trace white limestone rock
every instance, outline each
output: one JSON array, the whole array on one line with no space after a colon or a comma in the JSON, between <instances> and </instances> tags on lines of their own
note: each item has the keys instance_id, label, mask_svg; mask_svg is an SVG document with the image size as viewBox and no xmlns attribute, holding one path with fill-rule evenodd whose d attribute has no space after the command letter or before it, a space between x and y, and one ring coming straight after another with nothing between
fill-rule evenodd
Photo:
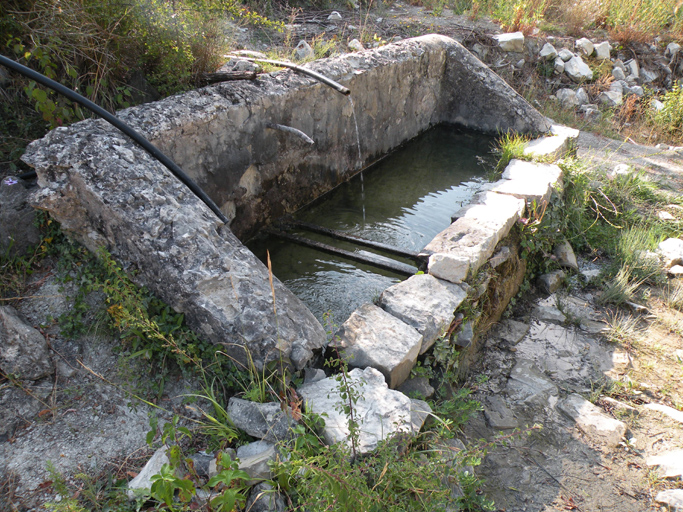
<instances>
[{"instance_id":1,"label":"white limestone rock","mask_svg":"<svg viewBox=\"0 0 683 512\"><path fill-rule=\"evenodd\" d=\"M662 491L658 492L655 498L655 501L666 506L669 512L683 512L683 489L669 489Z\"/></svg>"},{"instance_id":2,"label":"white limestone rock","mask_svg":"<svg viewBox=\"0 0 683 512\"><path fill-rule=\"evenodd\" d=\"M598 44L594 47L596 55L596 60L606 60L610 59L610 55L611 47L610 43L607 41Z\"/></svg>"},{"instance_id":3,"label":"white limestone rock","mask_svg":"<svg viewBox=\"0 0 683 512\"><path fill-rule=\"evenodd\" d=\"M636 80L640 78L640 68L637 61L635 59L631 59L624 63L629 77L633 77Z\"/></svg>"},{"instance_id":4,"label":"white limestone rock","mask_svg":"<svg viewBox=\"0 0 683 512\"><path fill-rule=\"evenodd\" d=\"M512 33L509 33L492 36L497 40L499 46L503 51L510 52L515 52L520 53L524 51L524 34L521 32L516 32Z\"/></svg>"},{"instance_id":5,"label":"white limestone rock","mask_svg":"<svg viewBox=\"0 0 683 512\"><path fill-rule=\"evenodd\" d=\"M341 21L342 19L342 17L340 13L336 11L332 11L328 17L327 18L328 21Z\"/></svg>"},{"instance_id":6,"label":"white limestone rock","mask_svg":"<svg viewBox=\"0 0 683 512\"><path fill-rule=\"evenodd\" d=\"M623 97L622 93L617 90L610 90L602 92L598 96L598 100L602 103L610 107L614 107L623 104Z\"/></svg>"},{"instance_id":7,"label":"white limestone rock","mask_svg":"<svg viewBox=\"0 0 683 512\"><path fill-rule=\"evenodd\" d=\"M544 291L549 294L555 293L562 285L566 276L564 272L560 270L556 270L543 275L539 276L539 280Z\"/></svg>"},{"instance_id":8,"label":"white limestone rock","mask_svg":"<svg viewBox=\"0 0 683 512\"><path fill-rule=\"evenodd\" d=\"M579 269L576 257L572 247L570 243L566 239L564 241L556 245L553 249L553 253L557 259L557 262L562 266L570 268L574 270L578 271Z\"/></svg>"},{"instance_id":9,"label":"white limestone rock","mask_svg":"<svg viewBox=\"0 0 683 512\"><path fill-rule=\"evenodd\" d=\"M595 442L609 448L613 448L619 445L626 432L626 424L611 417L606 414L600 409L578 394L571 394L563 400L558 403L557 408L576 423L577 427Z\"/></svg>"},{"instance_id":10,"label":"white limestone rock","mask_svg":"<svg viewBox=\"0 0 683 512\"><path fill-rule=\"evenodd\" d=\"M576 91L576 95L575 99L578 106L581 106L590 103L590 99L587 93L583 87L581 87Z\"/></svg>"},{"instance_id":11,"label":"white limestone rock","mask_svg":"<svg viewBox=\"0 0 683 512\"><path fill-rule=\"evenodd\" d=\"M305 40L301 40L298 44L295 49L295 55L298 60L305 60L314 57L314 50Z\"/></svg>"},{"instance_id":12,"label":"white limestone rock","mask_svg":"<svg viewBox=\"0 0 683 512\"><path fill-rule=\"evenodd\" d=\"M658 79L660 75L656 72L645 69L640 70L640 79L641 83L646 84L651 83Z\"/></svg>"},{"instance_id":13,"label":"white limestone rock","mask_svg":"<svg viewBox=\"0 0 683 512\"><path fill-rule=\"evenodd\" d=\"M440 280L429 274L423 274L413 276L402 282L388 288L380 295L379 304L384 310L417 330L423 337L420 354L430 348L449 326L453 319L455 309L460 305L467 295L460 286L446 281Z\"/></svg>"},{"instance_id":14,"label":"white limestone rock","mask_svg":"<svg viewBox=\"0 0 683 512\"><path fill-rule=\"evenodd\" d=\"M141 495L149 494L152 484L151 477L159 473L163 465L170 463L167 453L169 447L163 446L157 450L150 459L136 477L131 480L128 484L127 496L132 500Z\"/></svg>"},{"instance_id":15,"label":"white limestone rock","mask_svg":"<svg viewBox=\"0 0 683 512\"><path fill-rule=\"evenodd\" d=\"M510 195L541 205L549 200L553 188L561 182L561 171L558 166L550 164L541 164L513 159L508 165L502 175L502 179L492 185L490 191Z\"/></svg>"},{"instance_id":16,"label":"white limestone rock","mask_svg":"<svg viewBox=\"0 0 683 512\"><path fill-rule=\"evenodd\" d=\"M555 58L554 65L554 73L556 74L560 74L564 73L565 65L565 61L561 58L559 56Z\"/></svg>"},{"instance_id":17,"label":"white limestone rock","mask_svg":"<svg viewBox=\"0 0 683 512\"><path fill-rule=\"evenodd\" d=\"M352 39L352 40L348 42L347 47L352 51L361 51L365 49L361 42L357 39Z\"/></svg>"},{"instance_id":18,"label":"white limestone rock","mask_svg":"<svg viewBox=\"0 0 683 512\"><path fill-rule=\"evenodd\" d=\"M575 56L565 63L565 72L574 82L581 82L593 79L593 73L589 66L579 56Z\"/></svg>"},{"instance_id":19,"label":"white limestone rock","mask_svg":"<svg viewBox=\"0 0 683 512\"><path fill-rule=\"evenodd\" d=\"M669 268L675 265L683 265L683 240L679 238L670 238L663 241L658 245L657 252L661 255L664 260L664 264L665 268Z\"/></svg>"},{"instance_id":20,"label":"white limestone rock","mask_svg":"<svg viewBox=\"0 0 683 512\"><path fill-rule=\"evenodd\" d=\"M568 61L574 57L574 55L570 50L566 49L563 49L558 52L559 59L560 57L563 62L564 62Z\"/></svg>"},{"instance_id":21,"label":"white limestone rock","mask_svg":"<svg viewBox=\"0 0 683 512\"><path fill-rule=\"evenodd\" d=\"M568 108L573 107L578 105L576 101L576 93L573 89L567 88L563 88L556 91L555 94L556 97L563 107Z\"/></svg>"},{"instance_id":22,"label":"white limestone rock","mask_svg":"<svg viewBox=\"0 0 683 512\"><path fill-rule=\"evenodd\" d=\"M625 80L626 76L624 72L621 68L615 66L612 70L612 75L615 79L616 80Z\"/></svg>"},{"instance_id":23,"label":"white limestone rock","mask_svg":"<svg viewBox=\"0 0 683 512\"><path fill-rule=\"evenodd\" d=\"M355 417L360 424L359 428L360 436L358 448L360 453L367 453L375 449L379 441L386 439L398 432L414 433L412 413L413 407L412 400L400 392L388 389L382 374L378 370L369 367L364 370L354 369L348 373L348 383L359 393L359 398L355 405ZM298 393L305 401L307 410L319 414L327 414L323 417L325 425L322 433L326 443L331 444L343 442L350 446L348 423L348 416L342 412L342 408L348 403L348 399L342 398L339 383L335 378L331 377L314 383L305 385L298 389Z\"/></svg>"},{"instance_id":24,"label":"white limestone rock","mask_svg":"<svg viewBox=\"0 0 683 512\"><path fill-rule=\"evenodd\" d=\"M575 41L575 46L583 55L587 56L591 56L594 51L594 45L588 38L582 38Z\"/></svg>"},{"instance_id":25,"label":"white limestone rock","mask_svg":"<svg viewBox=\"0 0 683 512\"><path fill-rule=\"evenodd\" d=\"M554 60L558 55L557 51L553 45L549 43L545 43L540 52L540 57L546 60Z\"/></svg>"},{"instance_id":26,"label":"white limestone rock","mask_svg":"<svg viewBox=\"0 0 683 512\"><path fill-rule=\"evenodd\" d=\"M664 56L665 55L667 57L671 57L672 59L679 53L681 49L681 45L675 42L672 42L667 45Z\"/></svg>"},{"instance_id":27,"label":"white limestone rock","mask_svg":"<svg viewBox=\"0 0 683 512\"><path fill-rule=\"evenodd\" d=\"M407 379L419 355L422 343L422 335L412 327L373 304L365 304L353 312L342 325L335 335L335 340L330 345L336 344L342 356L351 367L360 368L372 367L382 372L390 388L394 389Z\"/></svg>"},{"instance_id":28,"label":"white limestone rock","mask_svg":"<svg viewBox=\"0 0 683 512\"><path fill-rule=\"evenodd\" d=\"M643 406L646 410L656 411L665 415L675 421L683 424L683 412L676 410L671 407L660 404L650 403Z\"/></svg>"},{"instance_id":29,"label":"white limestone rock","mask_svg":"<svg viewBox=\"0 0 683 512\"><path fill-rule=\"evenodd\" d=\"M650 466L658 466L660 470L660 476L667 478L678 478L683 477L683 450L673 450L654 456L647 457L646 464Z\"/></svg>"}]
</instances>

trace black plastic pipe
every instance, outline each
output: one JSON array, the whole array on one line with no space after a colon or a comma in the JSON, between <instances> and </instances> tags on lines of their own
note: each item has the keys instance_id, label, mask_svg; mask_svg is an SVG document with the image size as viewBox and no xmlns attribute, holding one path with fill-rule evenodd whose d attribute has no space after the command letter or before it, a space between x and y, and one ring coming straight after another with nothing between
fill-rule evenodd
<instances>
[{"instance_id":1,"label":"black plastic pipe","mask_svg":"<svg viewBox=\"0 0 683 512\"><path fill-rule=\"evenodd\" d=\"M115 116L81 95L59 83L39 73L4 56L0 55L0 64L5 66L41 84L54 90L86 108L107 121L130 138L161 163L211 209L222 222L229 223L228 219L211 199L179 166L135 130Z\"/></svg>"}]
</instances>

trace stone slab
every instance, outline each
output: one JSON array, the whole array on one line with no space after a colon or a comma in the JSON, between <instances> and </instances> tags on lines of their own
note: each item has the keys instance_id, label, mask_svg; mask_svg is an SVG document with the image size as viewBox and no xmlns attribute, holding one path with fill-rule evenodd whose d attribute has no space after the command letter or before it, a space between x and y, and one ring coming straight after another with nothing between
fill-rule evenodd
<instances>
[{"instance_id":1,"label":"stone slab","mask_svg":"<svg viewBox=\"0 0 683 512\"><path fill-rule=\"evenodd\" d=\"M669 512L683 512L683 489L669 489L662 491L658 492L655 498L656 502L667 506Z\"/></svg>"},{"instance_id":2,"label":"stone slab","mask_svg":"<svg viewBox=\"0 0 683 512\"><path fill-rule=\"evenodd\" d=\"M557 386L548 378L543 374L533 361L525 359L520 359L512 369L510 375L507 385L507 390L511 399L523 402L528 405L537 405L545 407L551 404L551 399L557 396L558 392Z\"/></svg>"},{"instance_id":3,"label":"stone slab","mask_svg":"<svg viewBox=\"0 0 683 512\"><path fill-rule=\"evenodd\" d=\"M683 412L667 406L660 404L650 403L643 406L643 407L648 410L660 412L675 421L683 424Z\"/></svg>"},{"instance_id":4,"label":"stone slab","mask_svg":"<svg viewBox=\"0 0 683 512\"><path fill-rule=\"evenodd\" d=\"M482 266L492 254L500 238L500 229L480 224L475 218L460 218L439 234L425 247L424 251L430 253L428 268L431 275L454 283L458 283L465 279L470 272L474 272Z\"/></svg>"},{"instance_id":5,"label":"stone slab","mask_svg":"<svg viewBox=\"0 0 683 512\"><path fill-rule=\"evenodd\" d=\"M402 282L387 288L381 295L379 301L381 307L389 313L417 330L423 337L420 354L426 352L451 324L455 310L467 296L466 292L459 286L447 281L440 280L428 274L413 276Z\"/></svg>"},{"instance_id":6,"label":"stone slab","mask_svg":"<svg viewBox=\"0 0 683 512\"><path fill-rule=\"evenodd\" d=\"M561 170L555 165L527 162L515 159L511 161L502 175L502 179L492 184L488 190L524 199L528 202L540 205L548 201L552 192L553 187L559 183L561 178Z\"/></svg>"},{"instance_id":7,"label":"stone slab","mask_svg":"<svg viewBox=\"0 0 683 512\"><path fill-rule=\"evenodd\" d=\"M399 392L388 388L383 375L373 367L364 369L353 369L348 374L348 383L358 392L359 398L354 407L354 415L360 424L360 436L358 448L360 453L367 453L377 448L377 443L398 432L412 432L412 400ZM349 401L341 397L339 381L332 377L314 383L305 385L298 389L299 395L304 399L307 410L319 414L327 414L323 417L325 424L322 436L329 445L345 441L350 447L348 423L348 418L341 410Z\"/></svg>"},{"instance_id":8,"label":"stone slab","mask_svg":"<svg viewBox=\"0 0 683 512\"><path fill-rule=\"evenodd\" d=\"M626 432L626 424L611 417L606 414L600 409L578 394L571 394L563 400L558 403L557 408L576 423L577 427L595 442L609 448L614 448L620 443Z\"/></svg>"},{"instance_id":9,"label":"stone slab","mask_svg":"<svg viewBox=\"0 0 683 512\"><path fill-rule=\"evenodd\" d=\"M579 134L579 130L559 125L554 125L551 129L551 136L541 137L530 141L525 148L523 154L537 159L546 158L556 160L565 156L572 151Z\"/></svg>"},{"instance_id":10,"label":"stone slab","mask_svg":"<svg viewBox=\"0 0 683 512\"><path fill-rule=\"evenodd\" d=\"M496 395L487 397L484 406L484 414L487 421L493 429L500 430L513 429L519 427L518 421L516 420L512 411L501 397Z\"/></svg>"},{"instance_id":11,"label":"stone slab","mask_svg":"<svg viewBox=\"0 0 683 512\"><path fill-rule=\"evenodd\" d=\"M394 389L407 379L419 355L422 342L422 335L412 327L373 304L365 304L353 312L336 333L330 346L335 345L344 359L351 367L360 368L372 367L378 369L385 377L390 388Z\"/></svg>"},{"instance_id":12,"label":"stone slab","mask_svg":"<svg viewBox=\"0 0 683 512\"><path fill-rule=\"evenodd\" d=\"M665 478L679 478L683 477L683 450L674 450L648 457L646 460L647 465L652 466L658 466L660 470L660 475Z\"/></svg>"}]
</instances>

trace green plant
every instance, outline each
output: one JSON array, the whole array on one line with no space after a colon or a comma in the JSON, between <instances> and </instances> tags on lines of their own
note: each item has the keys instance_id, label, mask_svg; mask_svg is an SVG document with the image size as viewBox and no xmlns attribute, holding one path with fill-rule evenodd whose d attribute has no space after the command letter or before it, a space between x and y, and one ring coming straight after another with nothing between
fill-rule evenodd
<instances>
[{"instance_id":1,"label":"green plant","mask_svg":"<svg viewBox=\"0 0 683 512\"><path fill-rule=\"evenodd\" d=\"M629 347L637 343L641 337L642 330L640 327L640 319L636 316L629 315L621 313L612 313L608 319L608 327L606 335L606 339L611 342Z\"/></svg>"},{"instance_id":2,"label":"green plant","mask_svg":"<svg viewBox=\"0 0 683 512\"><path fill-rule=\"evenodd\" d=\"M683 85L678 81L662 98L663 108L655 112L653 118L653 122L661 129L666 132L671 133L679 132L683 126Z\"/></svg>"},{"instance_id":3,"label":"green plant","mask_svg":"<svg viewBox=\"0 0 683 512\"><path fill-rule=\"evenodd\" d=\"M495 170L496 173L502 173L512 159L518 159L527 160L530 158L524 155L524 151L530 139L526 136L507 132L497 139L493 152L498 156L498 161Z\"/></svg>"}]
</instances>

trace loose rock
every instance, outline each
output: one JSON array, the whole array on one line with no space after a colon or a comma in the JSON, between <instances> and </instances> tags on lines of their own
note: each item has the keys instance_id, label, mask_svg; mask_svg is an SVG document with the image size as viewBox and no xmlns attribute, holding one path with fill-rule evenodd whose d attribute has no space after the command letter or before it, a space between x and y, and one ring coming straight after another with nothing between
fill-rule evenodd
<instances>
[{"instance_id":1,"label":"loose rock","mask_svg":"<svg viewBox=\"0 0 683 512\"><path fill-rule=\"evenodd\" d=\"M655 500L657 502L666 505L668 508L669 512L683 512L683 489L668 489L664 491L661 491L656 495Z\"/></svg>"},{"instance_id":2,"label":"loose rock","mask_svg":"<svg viewBox=\"0 0 683 512\"><path fill-rule=\"evenodd\" d=\"M335 349L339 350L341 355L351 367L359 368L374 367L383 373L389 386L393 389L405 381L416 362L422 343L422 335L412 327L373 304L365 304L355 311L335 334L335 348L329 347L332 357L336 356Z\"/></svg>"},{"instance_id":3,"label":"loose rock","mask_svg":"<svg viewBox=\"0 0 683 512\"><path fill-rule=\"evenodd\" d=\"M546 293L551 294L557 291L561 287L564 280L566 276L564 272L560 270L557 270L540 276L539 280L543 289Z\"/></svg>"},{"instance_id":4,"label":"loose rock","mask_svg":"<svg viewBox=\"0 0 683 512\"><path fill-rule=\"evenodd\" d=\"M516 32L510 33L497 35L493 36L498 42L500 48L504 51L509 52L513 52L522 53L524 50L524 36L522 32Z\"/></svg>"},{"instance_id":5,"label":"loose rock","mask_svg":"<svg viewBox=\"0 0 683 512\"><path fill-rule=\"evenodd\" d=\"M553 60L557 57L558 53L553 45L549 43L545 43L543 47L540 52L540 57L546 60Z\"/></svg>"},{"instance_id":6,"label":"loose rock","mask_svg":"<svg viewBox=\"0 0 683 512\"><path fill-rule=\"evenodd\" d=\"M587 56L591 56L594 51L594 45L589 39L585 38L580 39L575 41L575 47L579 49L583 55Z\"/></svg>"},{"instance_id":7,"label":"loose rock","mask_svg":"<svg viewBox=\"0 0 683 512\"><path fill-rule=\"evenodd\" d=\"M284 512L286 508L285 500L281 493L275 490L272 485L262 481L253 487L246 504L245 510L251 512Z\"/></svg>"},{"instance_id":8,"label":"loose rock","mask_svg":"<svg viewBox=\"0 0 683 512\"><path fill-rule=\"evenodd\" d=\"M557 405L558 409L565 414L577 424L578 428L594 441L609 448L614 448L620 443L626 432L626 425L622 422L608 416L598 408L579 395L575 394L571 394Z\"/></svg>"},{"instance_id":9,"label":"loose rock","mask_svg":"<svg viewBox=\"0 0 683 512\"><path fill-rule=\"evenodd\" d=\"M678 478L683 477L683 450L676 450L672 451L666 452L655 456L651 456L646 459L646 463L650 466L658 466L660 470L660 475L665 478Z\"/></svg>"},{"instance_id":10,"label":"loose rock","mask_svg":"<svg viewBox=\"0 0 683 512\"><path fill-rule=\"evenodd\" d=\"M163 465L171 463L167 455L168 447L163 446L155 452L147 463L134 479L129 482L127 494L130 499L135 499L135 496L147 494L151 488L152 484L151 477L159 473Z\"/></svg>"},{"instance_id":11,"label":"loose rock","mask_svg":"<svg viewBox=\"0 0 683 512\"><path fill-rule=\"evenodd\" d=\"M562 266L570 268L574 270L578 271L579 269L576 257L570 243L565 240L564 241L555 246L553 250L553 253L557 259L558 264Z\"/></svg>"},{"instance_id":12,"label":"loose rock","mask_svg":"<svg viewBox=\"0 0 683 512\"><path fill-rule=\"evenodd\" d=\"M348 42L347 47L352 51L361 51L365 49L361 42L357 39L352 39L352 40Z\"/></svg>"},{"instance_id":13,"label":"loose rock","mask_svg":"<svg viewBox=\"0 0 683 512\"><path fill-rule=\"evenodd\" d=\"M24 323L15 309L10 306L0 306L0 368L5 375L11 375L21 380L24 379L33 381L54 374L54 366L50 357L46 340L37 330Z\"/></svg>"},{"instance_id":14,"label":"loose rock","mask_svg":"<svg viewBox=\"0 0 683 512\"><path fill-rule=\"evenodd\" d=\"M593 73L589 66L579 57L579 56L575 56L565 63L565 72L574 82L581 82L593 79Z\"/></svg>"},{"instance_id":15,"label":"loose rock","mask_svg":"<svg viewBox=\"0 0 683 512\"><path fill-rule=\"evenodd\" d=\"M657 252L664 258L664 267L669 268L675 265L683 265L683 240L676 238L670 238L665 240L658 245Z\"/></svg>"},{"instance_id":16,"label":"loose rock","mask_svg":"<svg viewBox=\"0 0 683 512\"><path fill-rule=\"evenodd\" d=\"M298 60L305 60L314 57L314 51L312 47L305 41L301 40L295 49L295 55Z\"/></svg>"},{"instance_id":17,"label":"loose rock","mask_svg":"<svg viewBox=\"0 0 683 512\"><path fill-rule=\"evenodd\" d=\"M596 59L601 60L608 60L610 57L611 46L608 41L603 41L605 42L600 43L595 46Z\"/></svg>"},{"instance_id":18,"label":"loose rock","mask_svg":"<svg viewBox=\"0 0 683 512\"><path fill-rule=\"evenodd\" d=\"M283 408L280 403L258 403L233 397L229 401L227 412L235 426L253 437L273 442L283 441L290 438L292 434L291 429L298 423L292 418L291 411L288 407Z\"/></svg>"}]
</instances>

